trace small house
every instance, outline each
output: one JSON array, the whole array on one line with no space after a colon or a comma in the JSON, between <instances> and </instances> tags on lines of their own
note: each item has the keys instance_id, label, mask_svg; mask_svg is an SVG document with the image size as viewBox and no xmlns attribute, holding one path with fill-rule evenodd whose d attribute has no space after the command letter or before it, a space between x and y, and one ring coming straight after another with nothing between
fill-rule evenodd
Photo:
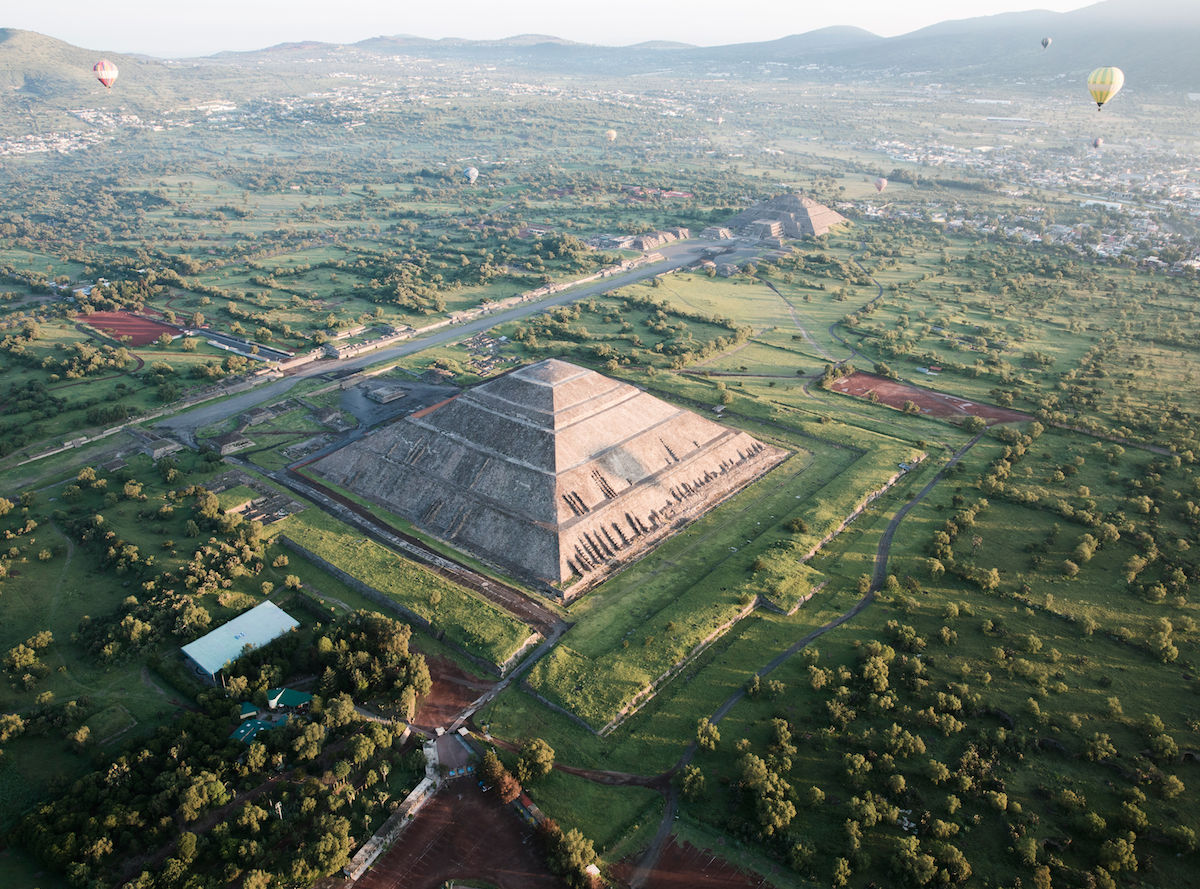
<instances>
[{"instance_id":1,"label":"small house","mask_svg":"<svg viewBox=\"0 0 1200 889\"><path fill-rule=\"evenodd\" d=\"M276 688L268 690L267 695L268 706L273 710L278 709L290 709L299 710L306 709L311 705L313 698L311 694L286 688Z\"/></svg>"}]
</instances>

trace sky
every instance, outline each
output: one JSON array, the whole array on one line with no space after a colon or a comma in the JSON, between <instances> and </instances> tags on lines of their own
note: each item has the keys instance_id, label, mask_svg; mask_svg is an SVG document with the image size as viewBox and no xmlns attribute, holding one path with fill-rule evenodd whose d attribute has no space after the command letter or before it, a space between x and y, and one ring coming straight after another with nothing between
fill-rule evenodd
<instances>
[{"instance_id":1,"label":"sky","mask_svg":"<svg viewBox=\"0 0 1200 889\"><path fill-rule=\"evenodd\" d=\"M624 46L646 40L671 40L702 45L768 40L832 25L854 25L884 36L893 36L945 20L1031 9L1066 11L1089 5L1093 0L842 0L832 3L809 0L529 0L454 0L446 5L416 0L227 0L36 0L3 4L9 8L0 14L0 25L37 31L86 48L115 52L133 52L165 57L204 55L224 50L256 49L283 42L305 40L348 43L374 36L404 34L435 38L492 39L526 33L548 34L582 42Z\"/></svg>"}]
</instances>

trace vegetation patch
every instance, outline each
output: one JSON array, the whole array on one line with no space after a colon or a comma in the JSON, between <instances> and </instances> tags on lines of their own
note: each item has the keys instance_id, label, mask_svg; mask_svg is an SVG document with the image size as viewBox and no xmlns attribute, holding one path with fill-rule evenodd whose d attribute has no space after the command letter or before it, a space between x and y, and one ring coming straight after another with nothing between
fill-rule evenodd
<instances>
[{"instance_id":1,"label":"vegetation patch","mask_svg":"<svg viewBox=\"0 0 1200 889\"><path fill-rule=\"evenodd\" d=\"M430 623L435 633L494 664L503 664L521 648L531 632L524 624L486 600L400 556L385 547L362 536L316 509L310 509L279 522L276 527L318 556L388 596Z\"/></svg>"}]
</instances>

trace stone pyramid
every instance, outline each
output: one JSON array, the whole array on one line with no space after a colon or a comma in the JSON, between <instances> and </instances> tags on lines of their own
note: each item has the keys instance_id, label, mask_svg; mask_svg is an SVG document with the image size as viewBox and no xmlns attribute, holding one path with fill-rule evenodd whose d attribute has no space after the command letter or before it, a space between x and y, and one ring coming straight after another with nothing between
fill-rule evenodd
<instances>
[{"instance_id":1,"label":"stone pyramid","mask_svg":"<svg viewBox=\"0 0 1200 889\"><path fill-rule=\"evenodd\" d=\"M755 205L730 220L727 227L739 231L756 222L763 221L775 221L781 223L783 237L794 238L819 236L825 234L835 226L848 221L842 215L809 197L795 193L781 195Z\"/></svg>"},{"instance_id":2,"label":"stone pyramid","mask_svg":"<svg viewBox=\"0 0 1200 889\"><path fill-rule=\"evenodd\" d=\"M778 464L786 452L654 397L633 386L558 359L548 359L482 383L441 404L392 423L312 464L315 472L413 521L417 526L523 578L545 585L569 585L568 597L577 594Z\"/></svg>"}]
</instances>

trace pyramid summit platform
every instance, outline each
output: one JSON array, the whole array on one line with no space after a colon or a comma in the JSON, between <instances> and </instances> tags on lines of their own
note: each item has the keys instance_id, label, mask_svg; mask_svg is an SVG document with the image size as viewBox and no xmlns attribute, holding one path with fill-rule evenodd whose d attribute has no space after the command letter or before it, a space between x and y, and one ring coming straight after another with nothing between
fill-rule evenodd
<instances>
[{"instance_id":1,"label":"pyramid summit platform","mask_svg":"<svg viewBox=\"0 0 1200 889\"><path fill-rule=\"evenodd\" d=\"M655 397L634 386L558 359L547 359L480 384L442 404L394 422L312 464L316 473L413 521L417 526L519 577L574 597L777 465L788 453Z\"/></svg>"}]
</instances>

